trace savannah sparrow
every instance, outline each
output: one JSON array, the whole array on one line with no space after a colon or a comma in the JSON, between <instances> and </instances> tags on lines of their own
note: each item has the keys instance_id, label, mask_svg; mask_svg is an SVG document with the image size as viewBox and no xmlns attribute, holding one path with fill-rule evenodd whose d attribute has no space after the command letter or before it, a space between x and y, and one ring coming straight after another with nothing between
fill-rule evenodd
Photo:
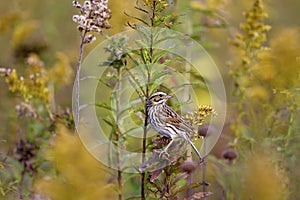
<instances>
[{"instance_id":1,"label":"savannah sparrow","mask_svg":"<svg viewBox=\"0 0 300 200\"><path fill-rule=\"evenodd\" d=\"M166 101L173 97L163 92L156 92L149 97L146 102L146 108L148 116L149 122L153 129L162 135L166 137L171 139L170 143L166 147L163 152L167 153L166 151L170 146L175 138L181 137L191 145L197 155L200 159L201 162L203 159L196 147L194 145L190 138L195 132L192 126L191 126L180 116L171 108L167 104L166 106Z\"/></svg>"}]
</instances>

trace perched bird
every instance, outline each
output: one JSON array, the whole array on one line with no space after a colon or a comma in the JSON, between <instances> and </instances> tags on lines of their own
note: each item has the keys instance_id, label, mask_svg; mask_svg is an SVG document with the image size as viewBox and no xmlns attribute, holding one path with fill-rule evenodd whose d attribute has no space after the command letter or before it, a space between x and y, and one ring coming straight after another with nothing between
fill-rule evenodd
<instances>
[{"instance_id":1,"label":"perched bird","mask_svg":"<svg viewBox=\"0 0 300 200\"><path fill-rule=\"evenodd\" d=\"M163 152L167 153L167 150L173 142L175 138L181 137L191 145L197 155L200 159L201 162L203 159L199 152L191 140L191 137L195 132L192 126L188 124L185 120L170 107L166 105L166 101L173 97L163 92L154 92L146 101L146 109L148 117L148 121L154 130L162 135L171 139L170 143L166 147Z\"/></svg>"}]
</instances>

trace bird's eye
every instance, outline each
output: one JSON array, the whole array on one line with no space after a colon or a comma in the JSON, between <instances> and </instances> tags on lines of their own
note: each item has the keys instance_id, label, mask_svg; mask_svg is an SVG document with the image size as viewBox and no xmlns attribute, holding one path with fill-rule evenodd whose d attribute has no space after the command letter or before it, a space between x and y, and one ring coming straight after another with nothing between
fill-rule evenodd
<instances>
[{"instance_id":1,"label":"bird's eye","mask_svg":"<svg viewBox=\"0 0 300 200\"><path fill-rule=\"evenodd\" d=\"M159 97L162 97L164 95L160 94L159 93Z\"/></svg>"}]
</instances>

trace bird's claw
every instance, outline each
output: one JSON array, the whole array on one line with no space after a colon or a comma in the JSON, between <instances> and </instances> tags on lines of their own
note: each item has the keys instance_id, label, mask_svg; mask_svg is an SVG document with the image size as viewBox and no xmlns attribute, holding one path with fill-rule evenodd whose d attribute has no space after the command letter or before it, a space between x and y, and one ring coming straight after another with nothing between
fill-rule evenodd
<instances>
[{"instance_id":1,"label":"bird's claw","mask_svg":"<svg viewBox=\"0 0 300 200\"><path fill-rule=\"evenodd\" d=\"M199 164L203 164L205 160L206 159L201 157L199 163Z\"/></svg>"},{"instance_id":2,"label":"bird's claw","mask_svg":"<svg viewBox=\"0 0 300 200\"><path fill-rule=\"evenodd\" d=\"M159 153L159 158L162 159L168 159L169 157L169 153L168 155L167 151L163 150Z\"/></svg>"}]
</instances>

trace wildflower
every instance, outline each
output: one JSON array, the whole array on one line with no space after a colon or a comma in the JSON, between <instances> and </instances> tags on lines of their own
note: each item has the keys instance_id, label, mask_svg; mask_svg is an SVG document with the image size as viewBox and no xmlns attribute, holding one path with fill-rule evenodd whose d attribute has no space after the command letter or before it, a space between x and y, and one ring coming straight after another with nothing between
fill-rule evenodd
<instances>
[{"instance_id":1,"label":"wildflower","mask_svg":"<svg viewBox=\"0 0 300 200\"><path fill-rule=\"evenodd\" d=\"M200 105L199 107L192 112L186 115L185 119L191 123L191 124L199 126L202 125L206 117L211 114L214 116L216 115L216 113L213 108L209 105Z\"/></svg>"},{"instance_id":2,"label":"wildflower","mask_svg":"<svg viewBox=\"0 0 300 200\"><path fill-rule=\"evenodd\" d=\"M34 118L37 118L38 117L36 112L34 108L29 104L24 102L20 102L22 103L17 105L16 106L15 108L17 112L19 117L26 117L30 116Z\"/></svg>"},{"instance_id":3,"label":"wildflower","mask_svg":"<svg viewBox=\"0 0 300 200\"><path fill-rule=\"evenodd\" d=\"M111 11L108 7L108 0L95 0L85 1L82 6L78 1L73 0L73 6L79 9L80 14L78 15L73 15L72 19L73 19L74 22L78 24L77 29L84 35L89 32L97 33L101 33L103 29L107 29L111 28L110 23L109 25L108 21L111 17ZM84 43L90 43L96 40L96 37L92 34L90 34L84 38Z\"/></svg>"}]
</instances>

